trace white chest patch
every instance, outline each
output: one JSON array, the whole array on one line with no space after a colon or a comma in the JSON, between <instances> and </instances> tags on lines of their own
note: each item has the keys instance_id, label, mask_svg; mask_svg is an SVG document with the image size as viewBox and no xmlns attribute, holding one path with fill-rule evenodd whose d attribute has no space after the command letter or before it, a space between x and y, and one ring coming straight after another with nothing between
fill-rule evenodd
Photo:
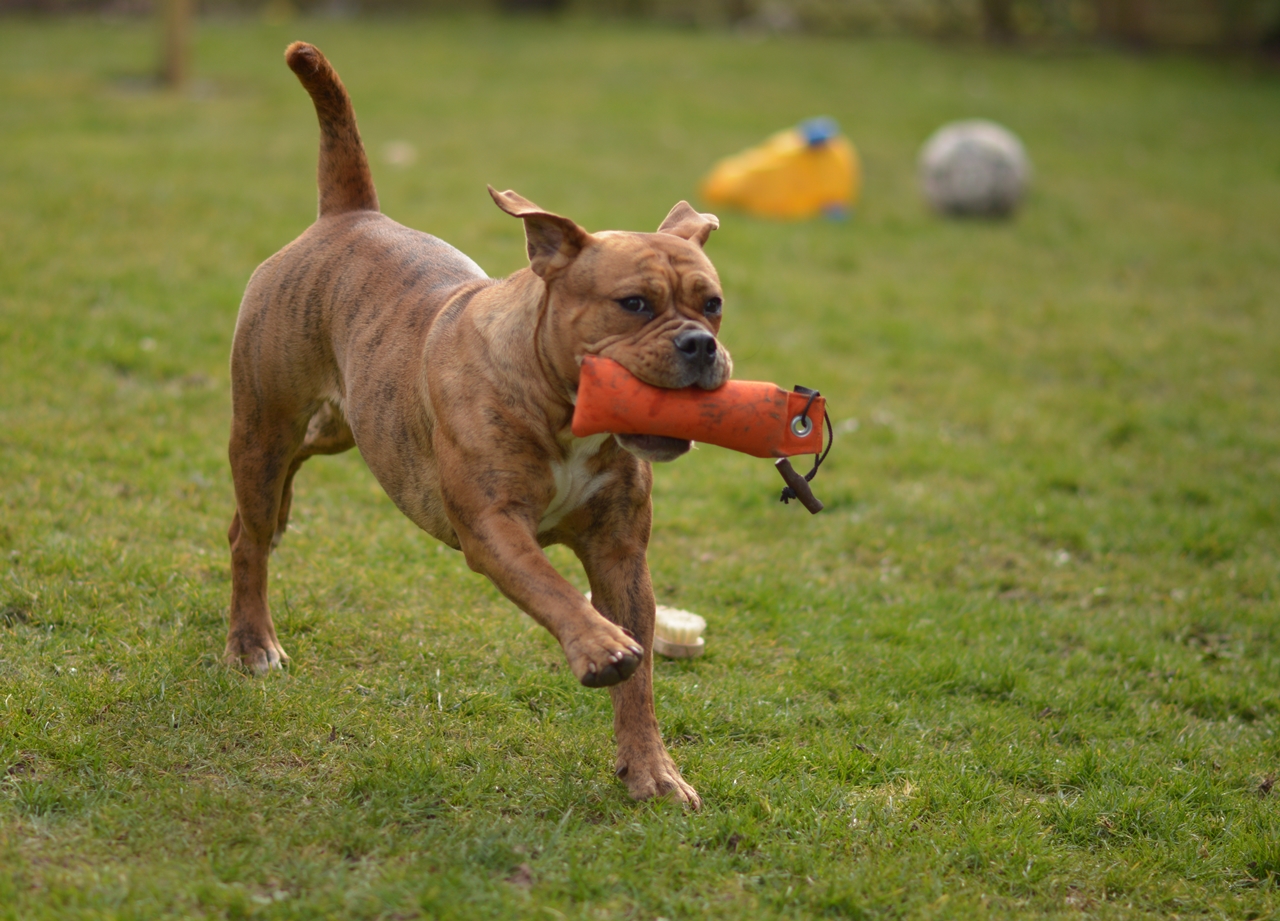
<instances>
[{"instance_id":1,"label":"white chest patch","mask_svg":"<svg viewBox=\"0 0 1280 921\"><path fill-rule=\"evenodd\" d=\"M585 503L608 481L610 475L607 471L595 475L589 474L587 463L597 452L610 435L605 433L582 438L574 438L569 447L568 456L562 461L552 461L551 468L555 489L554 494L539 523L538 532L542 533L555 527L565 516Z\"/></svg>"}]
</instances>

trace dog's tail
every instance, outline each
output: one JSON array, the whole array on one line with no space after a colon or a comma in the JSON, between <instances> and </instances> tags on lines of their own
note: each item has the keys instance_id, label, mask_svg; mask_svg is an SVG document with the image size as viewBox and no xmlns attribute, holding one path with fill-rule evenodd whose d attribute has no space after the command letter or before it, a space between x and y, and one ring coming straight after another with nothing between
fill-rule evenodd
<instances>
[{"instance_id":1,"label":"dog's tail","mask_svg":"<svg viewBox=\"0 0 1280 921\"><path fill-rule=\"evenodd\" d=\"M285 61L312 97L321 130L318 170L319 212L321 216L359 210L379 211L379 205L366 154L359 134L351 101L338 75L319 49L309 43L295 42L286 49Z\"/></svg>"}]
</instances>

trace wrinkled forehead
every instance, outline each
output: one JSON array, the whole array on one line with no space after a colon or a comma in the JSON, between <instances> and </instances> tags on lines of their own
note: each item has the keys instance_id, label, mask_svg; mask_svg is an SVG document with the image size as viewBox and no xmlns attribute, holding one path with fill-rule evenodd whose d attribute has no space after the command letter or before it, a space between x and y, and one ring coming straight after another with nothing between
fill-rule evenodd
<instances>
[{"instance_id":1,"label":"wrinkled forehead","mask_svg":"<svg viewBox=\"0 0 1280 921\"><path fill-rule=\"evenodd\" d=\"M646 277L655 280L663 279L674 286L684 288L696 282L698 287L719 288L718 273L699 245L668 233L644 233L620 231L605 231L592 234L592 244L582 255L587 257L597 278L613 276L620 280Z\"/></svg>"}]
</instances>

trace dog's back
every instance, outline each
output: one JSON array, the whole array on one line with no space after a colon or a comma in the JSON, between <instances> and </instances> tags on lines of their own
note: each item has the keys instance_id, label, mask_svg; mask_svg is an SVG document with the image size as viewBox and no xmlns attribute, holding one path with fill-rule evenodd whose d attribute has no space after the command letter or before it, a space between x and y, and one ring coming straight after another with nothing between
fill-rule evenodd
<instances>
[{"instance_id":1,"label":"dog's back","mask_svg":"<svg viewBox=\"0 0 1280 921\"><path fill-rule=\"evenodd\" d=\"M332 401L356 417L359 405L388 402L385 395L409 380L362 380L358 370L367 366L367 352L379 348L385 355L401 353L403 360L380 363L382 368L407 368L420 358L423 340L440 309L461 287L486 282L488 277L474 261L437 237L403 226L382 214L349 96L334 69L315 46L296 41L286 50L286 61L313 99L321 132L317 175L319 210L317 221L297 239L263 263L251 278L241 305L233 354L233 385L258 378L266 391L274 389L270 377L288 377L290 393L304 392L309 401ZM349 418L354 430L359 434L359 419Z\"/></svg>"},{"instance_id":2,"label":"dog's back","mask_svg":"<svg viewBox=\"0 0 1280 921\"><path fill-rule=\"evenodd\" d=\"M401 225L381 213L351 102L336 72L317 48L297 41L286 50L286 61L313 99L320 127L318 219L302 235L260 265L247 286L237 320L231 363L233 410L240 419L260 413L348 432L335 445L354 439L386 489L408 515L435 536L455 541L440 508L402 498L419 491L401 481L411 465L400 465L388 474L377 461L388 452L429 457L429 420L423 417L421 366L427 336L442 308L457 294L493 283L474 261L439 238ZM305 452L314 439L308 430Z\"/></svg>"}]
</instances>

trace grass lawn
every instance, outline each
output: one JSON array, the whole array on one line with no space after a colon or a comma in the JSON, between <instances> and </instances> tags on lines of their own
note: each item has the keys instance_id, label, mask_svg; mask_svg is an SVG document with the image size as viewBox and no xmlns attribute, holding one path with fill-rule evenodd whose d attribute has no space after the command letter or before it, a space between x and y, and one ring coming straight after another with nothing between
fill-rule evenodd
<instances>
[{"instance_id":1,"label":"grass lawn","mask_svg":"<svg viewBox=\"0 0 1280 921\"><path fill-rule=\"evenodd\" d=\"M201 24L191 92L157 93L143 81L157 50L149 22L0 20L0 918L656 918L1277 917L1280 897L1280 469L1280 77L1180 58L1003 53L919 45L479 20ZM553 640L393 508L355 454L312 461L299 479L293 530L274 558L272 605L292 668L261 681L220 665L229 592L228 351L239 295L253 268L314 218L315 115L281 54L294 37L320 44L352 90L385 212L455 243L496 276L523 265L522 226L493 207L483 186L509 187L591 228L652 229L714 161L810 114L835 115L862 150L868 188L855 217L842 223L773 224L726 212L708 247L726 286L724 337L741 377L820 387L840 432L816 487L828 510L816 517L776 501L781 483L770 464L708 447L657 471L651 564L660 599L707 616L707 656L656 665L659 716L675 757L706 803L701 813L630 801L613 775L608 696L576 686ZM1038 172L1032 197L1012 223L949 223L927 214L914 187L914 154L939 123L981 114L1023 136ZM553 547L552 561L583 585L570 554Z\"/></svg>"}]
</instances>

